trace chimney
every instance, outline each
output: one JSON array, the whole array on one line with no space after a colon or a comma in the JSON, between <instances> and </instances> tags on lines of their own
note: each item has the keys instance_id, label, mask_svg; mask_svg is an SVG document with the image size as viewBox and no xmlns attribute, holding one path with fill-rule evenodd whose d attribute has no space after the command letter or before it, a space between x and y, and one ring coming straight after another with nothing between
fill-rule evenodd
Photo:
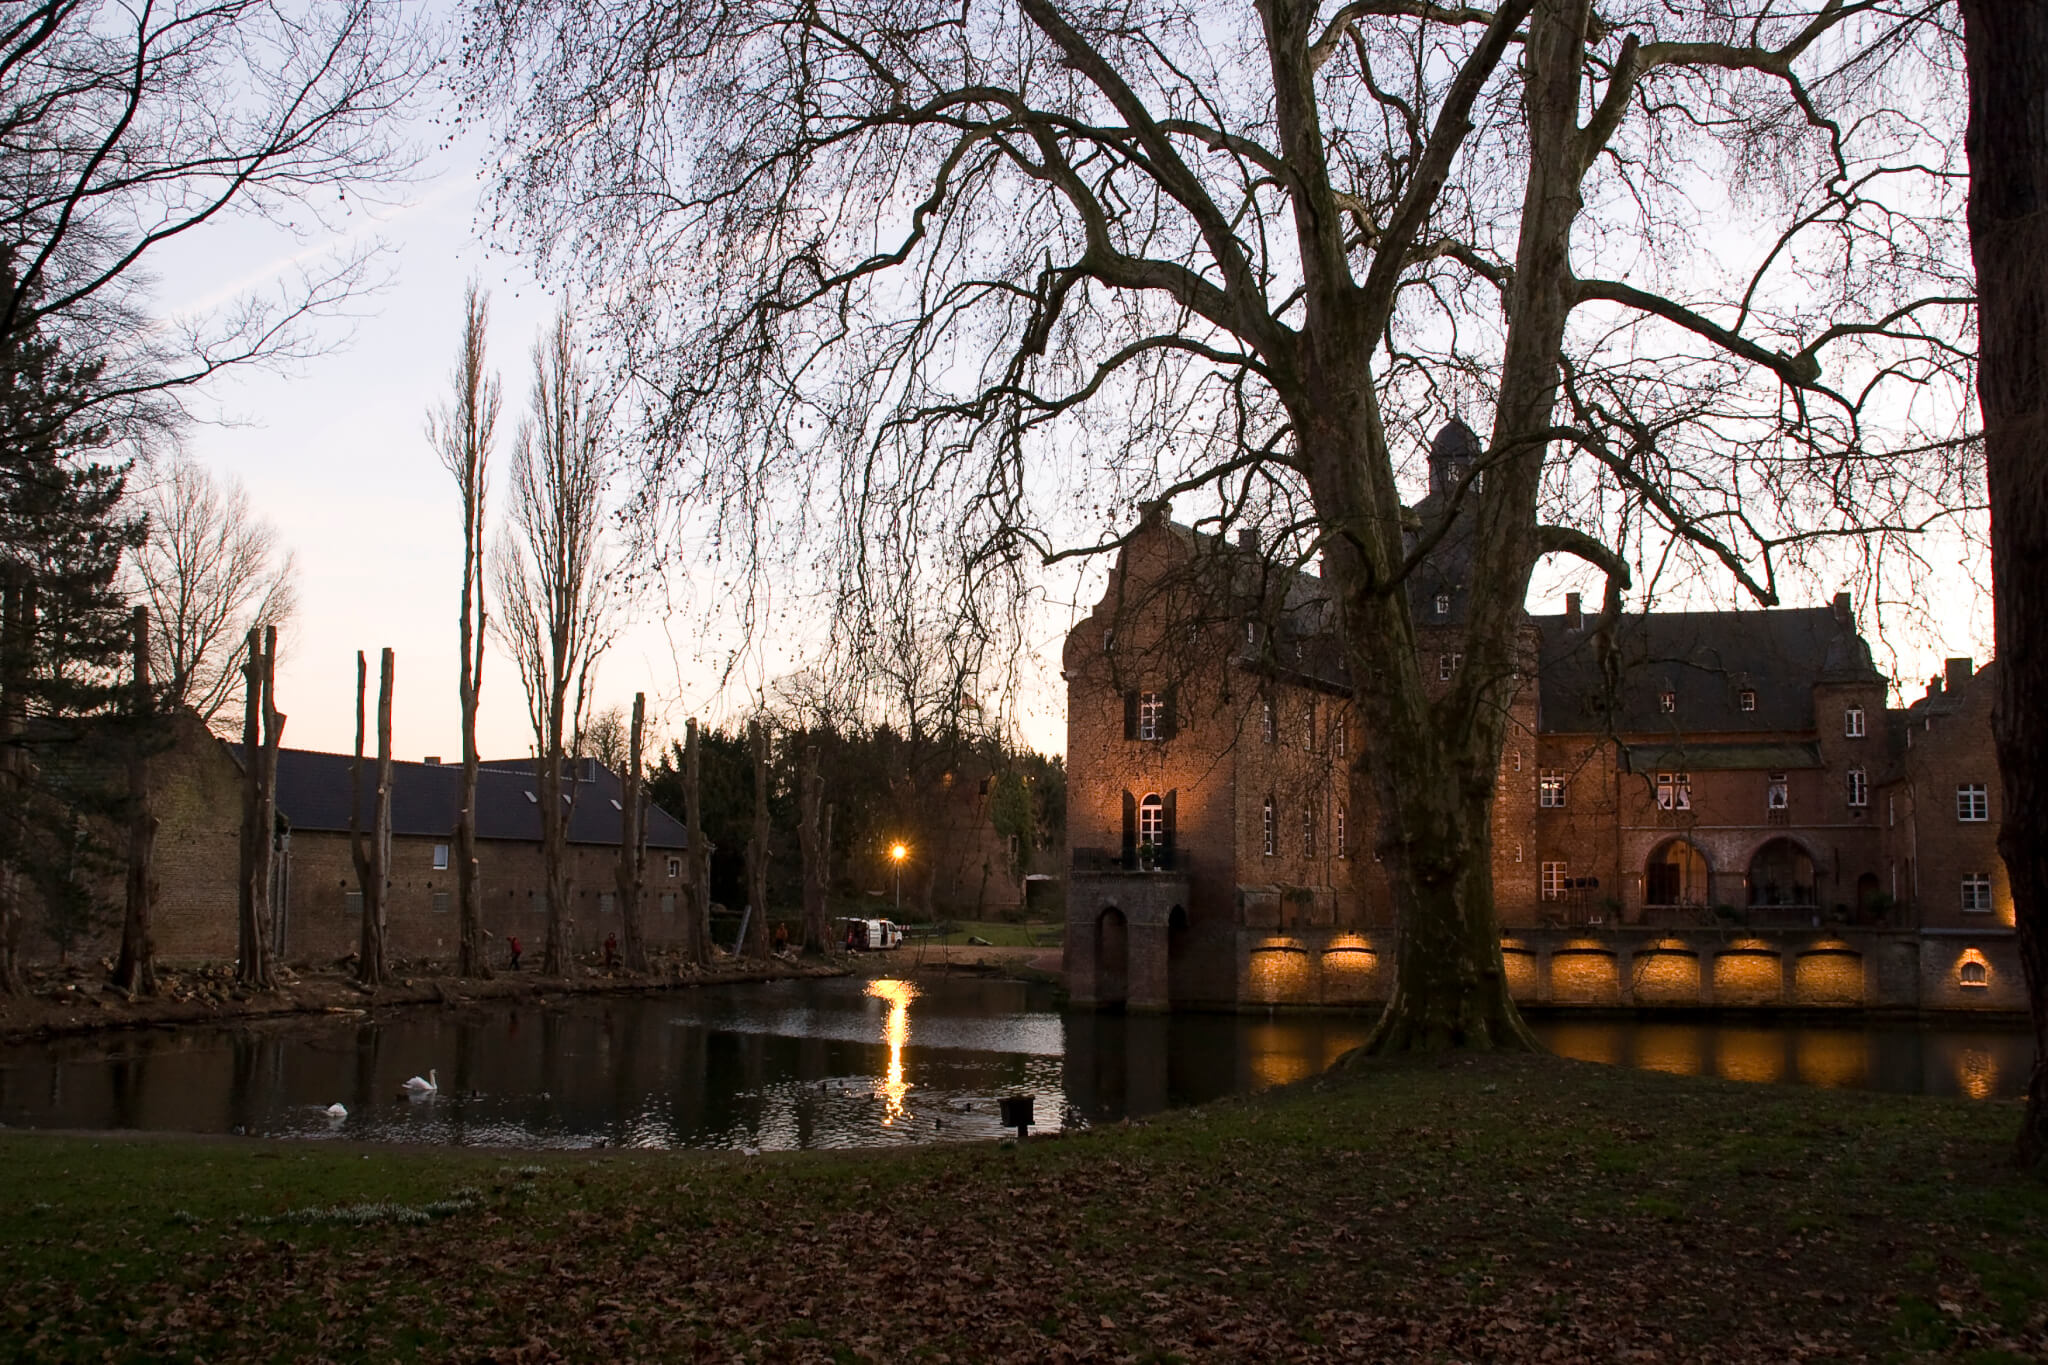
<instances>
[{"instance_id":1,"label":"chimney","mask_svg":"<svg viewBox=\"0 0 2048 1365\"><path fill-rule=\"evenodd\" d=\"M1929 679L1925 699L1931 699L1941 695L1943 688L1943 679L1939 674Z\"/></svg>"},{"instance_id":2,"label":"chimney","mask_svg":"<svg viewBox=\"0 0 2048 1365\"><path fill-rule=\"evenodd\" d=\"M1259 552L1260 544L1260 533L1256 527L1240 527L1237 532L1237 542L1239 549L1249 554L1255 554Z\"/></svg>"},{"instance_id":3,"label":"chimney","mask_svg":"<svg viewBox=\"0 0 2048 1365\"><path fill-rule=\"evenodd\" d=\"M1834 597L1832 605L1834 615L1839 624L1846 629L1855 629L1855 619L1850 592L1840 591Z\"/></svg>"},{"instance_id":4,"label":"chimney","mask_svg":"<svg viewBox=\"0 0 2048 1365\"><path fill-rule=\"evenodd\" d=\"M1960 693L1974 675L1974 660L1969 657L1949 657L1945 661L1946 690L1952 694Z\"/></svg>"},{"instance_id":5,"label":"chimney","mask_svg":"<svg viewBox=\"0 0 2048 1365\"><path fill-rule=\"evenodd\" d=\"M1170 511L1170 502L1167 498L1140 500L1137 504L1137 509L1140 515L1140 526L1145 527L1165 524Z\"/></svg>"},{"instance_id":6,"label":"chimney","mask_svg":"<svg viewBox=\"0 0 2048 1365\"><path fill-rule=\"evenodd\" d=\"M440 756L425 756L422 761L425 766L440 766L442 761Z\"/></svg>"},{"instance_id":7,"label":"chimney","mask_svg":"<svg viewBox=\"0 0 2048 1365\"><path fill-rule=\"evenodd\" d=\"M1565 602L1565 615L1567 629L1576 631L1583 627L1582 596L1580 592L1567 592Z\"/></svg>"}]
</instances>

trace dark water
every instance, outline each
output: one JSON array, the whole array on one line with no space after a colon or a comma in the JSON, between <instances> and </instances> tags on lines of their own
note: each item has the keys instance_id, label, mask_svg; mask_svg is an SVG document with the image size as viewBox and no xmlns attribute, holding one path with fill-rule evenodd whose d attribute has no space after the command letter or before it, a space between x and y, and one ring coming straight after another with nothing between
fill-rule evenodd
<instances>
[{"instance_id":1,"label":"dark water","mask_svg":"<svg viewBox=\"0 0 2048 1365\"><path fill-rule=\"evenodd\" d=\"M1040 1127L1141 1115L1312 1076L1364 1037L1370 1019L1354 1016L1104 1016L1056 1011L1050 991L1017 983L947 980L912 982L836 979L630 997L584 997L556 1006L507 1004L452 1013L408 1012L376 1022L345 1019L122 1033L0 1049L0 1126L130 1129L524 1147L640 1146L779 1149L886 1145L1000 1135L996 1098L1032 1094ZM2026 1034L1988 1030L1551 1021L1539 1027L1550 1046L1568 1056L1691 1074L1982 1097L2018 1094L2028 1054ZM402 1082L433 1069L439 1093L408 1099ZM322 1112L338 1101L345 1119Z\"/></svg>"}]
</instances>

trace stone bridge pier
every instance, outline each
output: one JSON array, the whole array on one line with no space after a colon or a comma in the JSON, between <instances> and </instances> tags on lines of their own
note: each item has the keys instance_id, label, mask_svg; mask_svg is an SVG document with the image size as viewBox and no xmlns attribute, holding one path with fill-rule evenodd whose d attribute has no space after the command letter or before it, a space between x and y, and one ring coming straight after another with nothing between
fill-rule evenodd
<instances>
[{"instance_id":1,"label":"stone bridge pier","mask_svg":"<svg viewBox=\"0 0 2048 1365\"><path fill-rule=\"evenodd\" d=\"M1063 966L1072 1004L1087 1007L1120 1007L1132 1012L1166 1011L1172 1007L1171 946L1175 932L1185 932L1191 879L1185 874L1150 871L1075 872L1069 886Z\"/></svg>"}]
</instances>

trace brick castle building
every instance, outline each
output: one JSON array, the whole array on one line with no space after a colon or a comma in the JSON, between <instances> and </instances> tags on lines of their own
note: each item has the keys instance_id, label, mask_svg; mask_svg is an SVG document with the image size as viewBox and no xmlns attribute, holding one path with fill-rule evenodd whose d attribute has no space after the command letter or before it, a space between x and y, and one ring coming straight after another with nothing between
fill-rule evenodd
<instances>
[{"instance_id":1,"label":"brick castle building","mask_svg":"<svg viewBox=\"0 0 2048 1365\"><path fill-rule=\"evenodd\" d=\"M1519 1000L1544 1006L2014 1009L2024 1000L2011 941L2012 905L1995 845L1998 790L1988 719L1992 674L1957 658L1921 701L1894 711L1845 593L1823 608L1623 614L1604 648L1574 593L1561 613L1528 617L1493 812L1493 870L1506 970ZM1230 543L1171 522L1165 505L1145 504L1099 604L1067 636L1070 879L1065 974L1076 1002L1142 1008L1363 1004L1383 999L1391 984L1391 901L1374 852L1375 812L1351 808L1347 768L1362 755L1333 614L1318 577L1272 565L1249 536ZM1447 685L1459 668L1470 549L1444 511L1481 450L1474 434L1454 421L1432 443L1430 493L1411 510L1414 536L1439 535L1407 587L1427 677Z\"/></svg>"}]
</instances>

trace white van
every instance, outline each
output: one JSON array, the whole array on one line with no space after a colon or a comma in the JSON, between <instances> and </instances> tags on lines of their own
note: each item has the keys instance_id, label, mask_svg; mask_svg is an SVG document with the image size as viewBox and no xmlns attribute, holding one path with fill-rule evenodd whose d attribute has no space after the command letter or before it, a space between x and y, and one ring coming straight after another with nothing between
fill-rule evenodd
<instances>
[{"instance_id":1,"label":"white van","mask_svg":"<svg viewBox=\"0 0 2048 1365\"><path fill-rule=\"evenodd\" d=\"M843 922L847 925L846 943L848 947L865 951L900 948L903 938L901 928L888 919L849 919Z\"/></svg>"}]
</instances>

